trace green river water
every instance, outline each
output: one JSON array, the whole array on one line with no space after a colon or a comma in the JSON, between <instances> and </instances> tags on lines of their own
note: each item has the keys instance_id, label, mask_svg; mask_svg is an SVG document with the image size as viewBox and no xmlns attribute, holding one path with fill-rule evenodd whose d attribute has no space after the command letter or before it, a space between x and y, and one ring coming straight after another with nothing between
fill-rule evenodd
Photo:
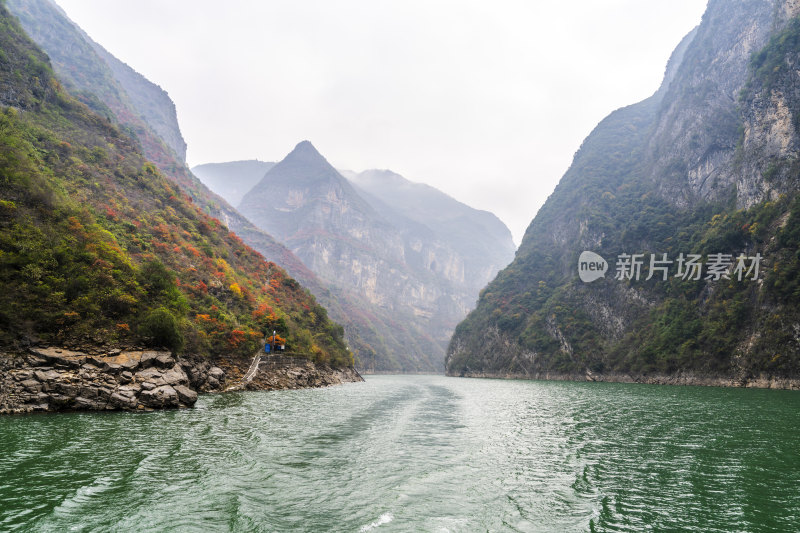
<instances>
[{"instance_id":1,"label":"green river water","mask_svg":"<svg viewBox=\"0 0 800 533\"><path fill-rule=\"evenodd\" d=\"M490 380L421 376L373 376L365 382L323 389L273 392L246 392L202 396L193 410L142 413L82 413L0 417L0 531L307 531L382 532L577 531L800 531L800 392L618 384Z\"/></svg>"}]
</instances>

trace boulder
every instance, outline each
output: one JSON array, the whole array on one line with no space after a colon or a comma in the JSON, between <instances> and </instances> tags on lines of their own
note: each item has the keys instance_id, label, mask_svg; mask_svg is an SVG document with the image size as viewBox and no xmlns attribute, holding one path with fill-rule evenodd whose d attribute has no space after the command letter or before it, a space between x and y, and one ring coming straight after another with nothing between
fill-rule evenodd
<instances>
[{"instance_id":1,"label":"boulder","mask_svg":"<svg viewBox=\"0 0 800 533\"><path fill-rule=\"evenodd\" d=\"M73 398L77 396L80 390L78 386L67 383L60 382L56 384L55 390L64 395Z\"/></svg>"},{"instance_id":2,"label":"boulder","mask_svg":"<svg viewBox=\"0 0 800 533\"><path fill-rule=\"evenodd\" d=\"M125 396L121 394L115 393L111 395L109 400L111 404L115 406L124 408L135 409L138 404L138 401L136 397L132 395L130 396Z\"/></svg>"},{"instance_id":3,"label":"boulder","mask_svg":"<svg viewBox=\"0 0 800 533\"><path fill-rule=\"evenodd\" d=\"M97 398L99 394L99 390L97 387L89 385L90 386L84 386L79 392L79 397L84 397L84 399L93 399Z\"/></svg>"},{"instance_id":4,"label":"boulder","mask_svg":"<svg viewBox=\"0 0 800 533\"><path fill-rule=\"evenodd\" d=\"M139 366L144 369L149 367L153 365L155 360L162 353L160 352L150 351L142 352L140 359Z\"/></svg>"},{"instance_id":5,"label":"boulder","mask_svg":"<svg viewBox=\"0 0 800 533\"><path fill-rule=\"evenodd\" d=\"M141 391L141 387L137 384L132 384L128 385L125 385L118 388L116 392L121 395L127 397L133 397Z\"/></svg>"},{"instance_id":6,"label":"boulder","mask_svg":"<svg viewBox=\"0 0 800 533\"><path fill-rule=\"evenodd\" d=\"M37 393L42 390L42 384L38 381L34 379L29 379L22 382L21 385L26 389L31 392Z\"/></svg>"},{"instance_id":7,"label":"boulder","mask_svg":"<svg viewBox=\"0 0 800 533\"><path fill-rule=\"evenodd\" d=\"M136 373L135 376L136 381L140 383L145 382L149 382L155 384L156 386L165 385L166 381L164 380L161 372L157 368L151 367L144 370L142 370Z\"/></svg>"},{"instance_id":8,"label":"boulder","mask_svg":"<svg viewBox=\"0 0 800 533\"><path fill-rule=\"evenodd\" d=\"M185 385L189 383L188 377L180 365L175 364L173 367L162 374L162 378L166 384L175 386L176 384Z\"/></svg>"},{"instance_id":9,"label":"boulder","mask_svg":"<svg viewBox=\"0 0 800 533\"><path fill-rule=\"evenodd\" d=\"M44 359L50 364L64 368L79 368L86 360L86 354L82 352L59 349L60 348L47 347L49 348L31 348L30 351L33 356Z\"/></svg>"},{"instance_id":10,"label":"boulder","mask_svg":"<svg viewBox=\"0 0 800 533\"><path fill-rule=\"evenodd\" d=\"M178 394L172 386L168 385L164 385L151 390L143 390L139 396L139 401L144 405L148 407L178 407L179 405Z\"/></svg>"},{"instance_id":11,"label":"boulder","mask_svg":"<svg viewBox=\"0 0 800 533\"><path fill-rule=\"evenodd\" d=\"M162 369L169 369L173 367L176 362L175 358L169 353L161 353L155 360L154 362L156 366Z\"/></svg>"},{"instance_id":12,"label":"boulder","mask_svg":"<svg viewBox=\"0 0 800 533\"><path fill-rule=\"evenodd\" d=\"M198 396L196 392L189 388L183 385L178 385L173 387L178 395L179 401L183 404L187 406L192 406L197 400Z\"/></svg>"},{"instance_id":13,"label":"boulder","mask_svg":"<svg viewBox=\"0 0 800 533\"><path fill-rule=\"evenodd\" d=\"M76 397L73 404L76 409L97 410L103 410L106 406L106 402L98 402L97 400L84 397L80 396Z\"/></svg>"},{"instance_id":14,"label":"boulder","mask_svg":"<svg viewBox=\"0 0 800 533\"><path fill-rule=\"evenodd\" d=\"M28 370L18 370L11 373L11 374L16 381L24 381L30 379L32 379L34 375L32 371Z\"/></svg>"}]
</instances>

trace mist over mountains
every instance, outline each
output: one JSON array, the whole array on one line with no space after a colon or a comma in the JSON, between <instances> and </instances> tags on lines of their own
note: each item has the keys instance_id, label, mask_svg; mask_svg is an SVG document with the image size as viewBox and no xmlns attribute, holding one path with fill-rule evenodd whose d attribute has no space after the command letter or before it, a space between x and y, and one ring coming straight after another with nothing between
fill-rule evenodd
<instances>
[{"instance_id":1,"label":"mist over mountains","mask_svg":"<svg viewBox=\"0 0 800 533\"><path fill-rule=\"evenodd\" d=\"M361 359L368 368L391 369L411 355L425 364L414 367L402 362L404 370L435 370L454 326L472 306L479 290L513 257L514 247L509 230L493 214L468 207L432 187L411 182L389 171L339 172L307 141L302 142L283 160L273 166L255 161L196 166L193 170L230 201L243 197L237 209L247 218L285 244L328 285L361 301L360 307L370 315L366 322L355 326L369 345L364 348ZM242 196L241 184L254 182L255 169L268 168L259 181ZM335 319L350 325L351 317L333 312Z\"/></svg>"},{"instance_id":2,"label":"mist over mountains","mask_svg":"<svg viewBox=\"0 0 800 533\"><path fill-rule=\"evenodd\" d=\"M800 40L800 12L792 1L747 0L735 3L711 0L702 23L679 43L668 64L662 86L650 98L611 113L586 138L565 175L531 224L516 255L509 230L492 214L460 203L440 191L387 170L338 171L306 140L279 162L244 161L209 163L190 170L185 163L186 148L172 102L166 92L117 59L77 27L49 0L8 0L8 8L47 55L63 89L130 138L134 148L198 208L241 238L244 247L285 268L288 276L317 300L293 319L307 331L321 326L341 360L336 332L328 331L327 316L343 326L343 337L359 364L370 370L416 372L443 370L456 375L568 377L599 379L713 379L738 383L771 383L800 373L799 315L800 275L797 201L800 109L795 71ZM641 264L642 280L619 275L616 259L634 254L648 259L665 253L673 270L661 280L652 279L657 263ZM723 278L680 276L686 254L700 255L707 269L713 255L731 257ZM576 265L582 251L591 251L609 262L607 275L588 284L578 280ZM736 257L759 258L761 277L749 283L730 280ZM29 105L42 90L8 82L3 94L8 105Z\"/></svg>"}]
</instances>

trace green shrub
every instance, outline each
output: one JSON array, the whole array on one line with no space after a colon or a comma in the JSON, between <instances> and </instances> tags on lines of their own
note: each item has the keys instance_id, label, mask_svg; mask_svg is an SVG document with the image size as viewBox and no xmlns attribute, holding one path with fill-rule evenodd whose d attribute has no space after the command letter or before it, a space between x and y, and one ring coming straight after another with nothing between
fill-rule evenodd
<instances>
[{"instance_id":1,"label":"green shrub","mask_svg":"<svg viewBox=\"0 0 800 533\"><path fill-rule=\"evenodd\" d=\"M178 319L167 309L163 307L159 307L149 313L142 323L139 329L139 333L151 347L165 347L177 352L183 347L184 339L179 327Z\"/></svg>"}]
</instances>

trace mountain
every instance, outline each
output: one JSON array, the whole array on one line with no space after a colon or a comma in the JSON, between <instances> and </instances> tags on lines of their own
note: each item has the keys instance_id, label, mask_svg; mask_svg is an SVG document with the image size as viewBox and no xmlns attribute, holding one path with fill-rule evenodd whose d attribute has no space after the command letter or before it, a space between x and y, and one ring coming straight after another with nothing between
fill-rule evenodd
<instances>
[{"instance_id":1,"label":"mountain","mask_svg":"<svg viewBox=\"0 0 800 533\"><path fill-rule=\"evenodd\" d=\"M514 253L510 233L494 215L472 209L429 187L411 183L396 174L393 186L368 171L352 183L338 171L307 141L303 141L283 160L272 167L243 199L238 208L248 219L283 242L324 282L352 300L360 301L359 308L368 314L356 328L369 345L360 357L368 367L380 370L396 370L398 361L404 371L440 370L446 342L455 325L473 305L477 292ZM348 325L351 306L346 304L343 317L332 311L332 316ZM486 246L491 231L496 231L496 241ZM470 229L475 233L471 245L465 244ZM425 214L428 209L441 208L439 214ZM391 197L393 192L397 193L397 203Z\"/></svg>"},{"instance_id":2,"label":"mountain","mask_svg":"<svg viewBox=\"0 0 800 533\"><path fill-rule=\"evenodd\" d=\"M700 25L679 44L669 62L663 85L651 98L609 114L586 138L565 175L529 226L514 261L483 290L476 309L457 327L447 351L447 372L452 375L512 376L787 386L800 375L800 314L797 303L800 296L800 203L797 180L800 115L800 85L795 72L800 60L800 7L789 1L746 0L734 2L711 0ZM689 265L700 263L700 279ZM641 262L639 280L631 265ZM588 282L580 281L579 266Z\"/></svg>"},{"instance_id":3,"label":"mountain","mask_svg":"<svg viewBox=\"0 0 800 533\"><path fill-rule=\"evenodd\" d=\"M447 243L461 256L470 260L464 262L464 283L478 291L514 258L515 249L509 229L494 214L469 207L435 188L425 184L412 182L400 175L389 170L374 170L345 174L362 197L376 210L387 216L394 216L393 223L405 231L418 231L421 225L434 234L436 239Z\"/></svg>"},{"instance_id":4,"label":"mountain","mask_svg":"<svg viewBox=\"0 0 800 533\"><path fill-rule=\"evenodd\" d=\"M59 77L77 98L99 113L121 118L120 123L134 131L144 144L149 156L155 155L156 148L147 146L151 143L164 145L181 163L185 161L186 145L179 128L174 104L166 92L114 57L70 21L62 10L50 0L7 0L7 7L19 20L25 30L47 53Z\"/></svg>"},{"instance_id":5,"label":"mountain","mask_svg":"<svg viewBox=\"0 0 800 533\"><path fill-rule=\"evenodd\" d=\"M0 6L0 137L0 176L0 347L4 353L43 343L94 350L167 347L174 352L236 366L249 361L267 330L276 329L296 352L306 353L317 362L341 366L352 365L352 356L344 345L342 328L331 322L314 297L275 263L269 262L202 209L146 159L137 142L122 129L72 97L55 76L47 56L29 38L4 6ZM166 356L162 364L174 365L176 361ZM47 357L60 360L54 352Z\"/></svg>"},{"instance_id":6,"label":"mountain","mask_svg":"<svg viewBox=\"0 0 800 533\"><path fill-rule=\"evenodd\" d=\"M154 163L161 172L189 195L193 202L237 234L249 245L268 259L287 269L291 275L319 296L327 291L309 269L289 250L272 237L249 222L221 197L215 194L191 173L184 161L185 147L177 122L174 105L165 92L107 52L69 19L61 9L50 0L12 0L6 4L33 39L53 60L53 67L66 89L94 111L115 123L132 136L148 160Z\"/></svg>"},{"instance_id":7,"label":"mountain","mask_svg":"<svg viewBox=\"0 0 800 533\"><path fill-rule=\"evenodd\" d=\"M273 167L276 163L254 160L244 160L231 162L202 164L191 168L192 172L212 191L226 200L230 205L235 206L239 204L246 193L252 189L263 177L266 172Z\"/></svg>"}]
</instances>

